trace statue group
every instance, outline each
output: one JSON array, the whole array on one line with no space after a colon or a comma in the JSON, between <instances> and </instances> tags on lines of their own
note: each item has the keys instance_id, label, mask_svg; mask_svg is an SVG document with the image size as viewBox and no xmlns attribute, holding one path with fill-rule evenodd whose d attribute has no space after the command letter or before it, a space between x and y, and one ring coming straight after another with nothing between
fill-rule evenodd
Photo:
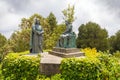
<instances>
[{"instance_id":1,"label":"statue group","mask_svg":"<svg viewBox=\"0 0 120 80\"><path fill-rule=\"evenodd\" d=\"M40 26L40 21L37 19L36 18L32 27L31 35L30 42L30 53L42 53L43 52L42 48L43 38L43 34L44 32L41 25ZM71 25L73 24L67 21L65 21L66 27L66 28L65 32L61 34L59 39L57 43L57 46L55 47L66 48L75 48L76 46L76 36L72 29L73 26Z\"/></svg>"}]
</instances>

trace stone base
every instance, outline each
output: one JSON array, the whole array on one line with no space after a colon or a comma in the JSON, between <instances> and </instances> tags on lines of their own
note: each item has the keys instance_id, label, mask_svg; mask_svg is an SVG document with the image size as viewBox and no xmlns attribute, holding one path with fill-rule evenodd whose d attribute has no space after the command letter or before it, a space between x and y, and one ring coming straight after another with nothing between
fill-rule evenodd
<instances>
[{"instance_id":1,"label":"stone base","mask_svg":"<svg viewBox=\"0 0 120 80\"><path fill-rule=\"evenodd\" d=\"M62 58L60 57L55 56L47 53L43 53L42 55L41 53L41 57L40 68L40 73L43 74L47 75L48 76L53 75L59 73L60 73L60 69L59 69Z\"/></svg>"},{"instance_id":2,"label":"stone base","mask_svg":"<svg viewBox=\"0 0 120 80\"><path fill-rule=\"evenodd\" d=\"M41 68L40 66L41 72L41 74L46 74L44 75L50 76L55 74L60 73L59 66L60 68L60 64L53 64L41 63Z\"/></svg>"},{"instance_id":3,"label":"stone base","mask_svg":"<svg viewBox=\"0 0 120 80\"><path fill-rule=\"evenodd\" d=\"M80 50L76 48L59 48L55 47L54 49L53 47L53 50L49 52L50 54L61 57L65 58L76 57L84 56L84 53L82 52L80 52Z\"/></svg>"}]
</instances>

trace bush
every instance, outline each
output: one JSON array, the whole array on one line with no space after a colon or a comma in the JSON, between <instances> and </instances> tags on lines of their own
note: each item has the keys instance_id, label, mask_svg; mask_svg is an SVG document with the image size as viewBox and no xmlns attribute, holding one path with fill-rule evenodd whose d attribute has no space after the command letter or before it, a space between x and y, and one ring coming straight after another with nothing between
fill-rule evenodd
<instances>
[{"instance_id":1,"label":"bush","mask_svg":"<svg viewBox=\"0 0 120 80\"><path fill-rule=\"evenodd\" d=\"M103 75L101 75L103 79L115 80L119 80L120 78L120 65L118 59L112 56L113 55L102 54L102 55L97 58L101 61L100 62L102 65L103 66L102 69L101 74Z\"/></svg>"},{"instance_id":2,"label":"bush","mask_svg":"<svg viewBox=\"0 0 120 80\"><path fill-rule=\"evenodd\" d=\"M104 55L100 55L102 56L98 57L98 59L85 58L83 59L77 58L73 58L63 59L61 63L60 70L61 68L61 73L62 77L66 80L115 80L120 79L120 65L119 65L117 60L115 58Z\"/></svg>"},{"instance_id":3,"label":"bush","mask_svg":"<svg viewBox=\"0 0 120 80\"><path fill-rule=\"evenodd\" d=\"M86 48L81 50L83 52L84 52L86 57L91 58L95 58L100 55L95 48Z\"/></svg>"},{"instance_id":4,"label":"bush","mask_svg":"<svg viewBox=\"0 0 120 80\"><path fill-rule=\"evenodd\" d=\"M89 58L83 59L69 58L68 59L64 59L62 62L60 67L61 71L62 77L66 79L64 80L100 80L100 74L101 76L100 71L101 67L102 67L99 61L96 61L88 59Z\"/></svg>"},{"instance_id":5,"label":"bush","mask_svg":"<svg viewBox=\"0 0 120 80\"><path fill-rule=\"evenodd\" d=\"M114 55L115 57L120 59L120 51L115 51L117 52L113 53L113 57Z\"/></svg>"},{"instance_id":6,"label":"bush","mask_svg":"<svg viewBox=\"0 0 120 80\"><path fill-rule=\"evenodd\" d=\"M50 78L52 79L50 80L66 80L63 78L61 78L61 74L56 74Z\"/></svg>"},{"instance_id":7,"label":"bush","mask_svg":"<svg viewBox=\"0 0 120 80\"><path fill-rule=\"evenodd\" d=\"M28 56L17 54L8 54L4 59L2 63L2 73L4 77L5 80L35 80L39 72L40 58L38 57Z\"/></svg>"}]
</instances>

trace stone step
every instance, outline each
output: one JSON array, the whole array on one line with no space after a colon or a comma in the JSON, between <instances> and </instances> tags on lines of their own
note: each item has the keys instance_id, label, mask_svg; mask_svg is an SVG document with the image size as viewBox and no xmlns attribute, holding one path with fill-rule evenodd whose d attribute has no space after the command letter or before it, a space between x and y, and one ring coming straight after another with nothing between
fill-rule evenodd
<instances>
[{"instance_id":1,"label":"stone step","mask_svg":"<svg viewBox=\"0 0 120 80\"><path fill-rule=\"evenodd\" d=\"M60 48L54 47L53 50L54 51L58 52L67 53L79 52L80 50L76 48Z\"/></svg>"},{"instance_id":2,"label":"stone step","mask_svg":"<svg viewBox=\"0 0 120 80\"><path fill-rule=\"evenodd\" d=\"M65 58L76 57L84 56L84 53L83 52L79 52L69 53L65 53L53 51L48 52L53 55L58 56Z\"/></svg>"}]
</instances>

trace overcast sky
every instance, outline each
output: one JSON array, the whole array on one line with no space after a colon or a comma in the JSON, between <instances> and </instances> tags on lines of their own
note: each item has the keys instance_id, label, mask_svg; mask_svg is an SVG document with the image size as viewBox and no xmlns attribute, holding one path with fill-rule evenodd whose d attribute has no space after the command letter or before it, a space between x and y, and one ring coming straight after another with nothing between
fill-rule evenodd
<instances>
[{"instance_id":1,"label":"overcast sky","mask_svg":"<svg viewBox=\"0 0 120 80\"><path fill-rule=\"evenodd\" d=\"M98 23L101 27L107 29L108 32L110 36L114 34L119 30L120 30L120 0L0 0L0 32L8 38L9 38L12 33L16 30L18 30L18 25L20 24L21 20L22 17L28 18L35 13L37 13L45 17L47 17L51 11L52 12L53 12L56 17L58 22L60 23L63 21L62 16L63 16L61 11L66 8L67 8L68 4L75 5L75 17L77 17L77 18L73 23L73 29L77 34L78 32L78 27L82 24L84 24L90 21Z\"/></svg>"}]
</instances>

